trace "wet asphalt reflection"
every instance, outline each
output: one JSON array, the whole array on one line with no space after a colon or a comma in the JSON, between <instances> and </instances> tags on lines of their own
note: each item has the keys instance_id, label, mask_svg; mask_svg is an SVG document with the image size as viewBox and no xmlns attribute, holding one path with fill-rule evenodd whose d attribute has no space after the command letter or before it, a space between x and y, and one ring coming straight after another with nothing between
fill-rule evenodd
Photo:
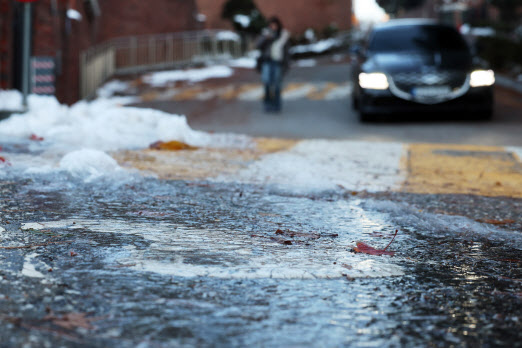
<instances>
[{"instance_id":1,"label":"wet asphalt reflection","mask_svg":"<svg viewBox=\"0 0 522 348\"><path fill-rule=\"evenodd\" d=\"M470 219L436 213L445 205L471 205L467 196L437 199L437 211L432 207L435 198L425 195L374 194L331 191L300 195L265 187L207 182L164 181L134 177L124 181L100 180L87 184L65 174L8 177L0 183L1 246L35 246L31 248L0 248L0 346L85 347L186 346L321 346L330 347L441 346L521 346L522 286L520 236L517 227L490 227ZM396 252L394 258L355 254L352 248L358 240L380 248L387 244L396 228L400 233L390 248ZM484 211L496 205L495 198L482 198ZM520 208L520 200L510 200L509 212ZM29 222L43 225L35 229Z\"/></svg>"}]
</instances>

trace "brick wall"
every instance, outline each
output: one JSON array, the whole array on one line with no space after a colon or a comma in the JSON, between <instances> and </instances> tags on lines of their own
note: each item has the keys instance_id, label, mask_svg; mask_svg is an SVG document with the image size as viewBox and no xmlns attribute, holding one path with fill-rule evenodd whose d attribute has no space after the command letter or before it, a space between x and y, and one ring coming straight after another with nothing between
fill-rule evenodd
<instances>
[{"instance_id":1,"label":"brick wall","mask_svg":"<svg viewBox=\"0 0 522 348\"><path fill-rule=\"evenodd\" d=\"M227 0L197 0L197 5L199 13L206 15L206 20L204 24L205 28L210 29L231 29L232 27L229 21L221 19L222 9Z\"/></svg>"},{"instance_id":2,"label":"brick wall","mask_svg":"<svg viewBox=\"0 0 522 348\"><path fill-rule=\"evenodd\" d=\"M56 95L60 102L70 104L76 102L79 98L79 62L80 52L94 45L116 37L138 35L142 35L199 29L195 16L197 12L195 0L100 0L101 16L93 19L88 17L84 0L72 0L62 1L40 0L33 4L33 56L53 56L57 58L58 66L56 86ZM66 19L67 5L72 5L83 17L81 21L71 20ZM53 7L55 3L57 8Z\"/></svg>"},{"instance_id":3,"label":"brick wall","mask_svg":"<svg viewBox=\"0 0 522 348\"><path fill-rule=\"evenodd\" d=\"M352 17L352 0L254 0L259 9L267 18L276 15L281 18L284 25L295 35L299 35L309 28L321 31L331 24L335 24L342 30L351 28ZM217 29L229 29L230 25L228 21L222 21L221 16L222 9L227 0L196 0L200 12L207 16L206 28Z\"/></svg>"},{"instance_id":4,"label":"brick wall","mask_svg":"<svg viewBox=\"0 0 522 348\"><path fill-rule=\"evenodd\" d=\"M195 17L198 12L195 0L103 0L99 1L102 13L99 26L99 39L102 41L115 37L173 32L198 29L198 25Z\"/></svg>"},{"instance_id":5,"label":"brick wall","mask_svg":"<svg viewBox=\"0 0 522 348\"><path fill-rule=\"evenodd\" d=\"M278 0L256 0L255 2L260 10L267 18L276 15L281 19L285 27L289 29L295 36L301 34L308 28L312 28L320 32L329 25L334 24L341 30L349 29L351 27L352 9L352 0L288 0L284 1Z\"/></svg>"}]
</instances>

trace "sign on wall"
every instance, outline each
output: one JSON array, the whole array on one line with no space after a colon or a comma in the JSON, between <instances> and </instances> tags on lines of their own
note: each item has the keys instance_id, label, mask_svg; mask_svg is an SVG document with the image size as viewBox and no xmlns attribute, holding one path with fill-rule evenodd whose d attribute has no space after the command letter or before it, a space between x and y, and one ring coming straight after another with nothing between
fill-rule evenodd
<instances>
[{"instance_id":1,"label":"sign on wall","mask_svg":"<svg viewBox=\"0 0 522 348\"><path fill-rule=\"evenodd\" d=\"M49 95L55 95L55 61L54 57L39 56L37 57L32 57L31 63L32 77L32 94Z\"/></svg>"}]
</instances>

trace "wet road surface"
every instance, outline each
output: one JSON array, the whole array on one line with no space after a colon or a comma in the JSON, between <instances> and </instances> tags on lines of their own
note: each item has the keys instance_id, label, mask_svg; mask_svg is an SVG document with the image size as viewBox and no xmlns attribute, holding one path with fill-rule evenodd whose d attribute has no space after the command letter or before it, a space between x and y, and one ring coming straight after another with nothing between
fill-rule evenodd
<instances>
[{"instance_id":1,"label":"wet road surface","mask_svg":"<svg viewBox=\"0 0 522 348\"><path fill-rule=\"evenodd\" d=\"M3 180L0 186L1 231L0 269L0 340L2 347L24 346L151 347L184 346L354 346L521 346L520 311L522 302L520 221L507 221L520 218L521 199L476 197L468 195L424 195L383 192L372 193L335 190L298 194L267 186L199 181L167 181L133 175L124 180L107 178L89 183L65 174L23 177L19 175ZM372 256L353 252L357 240L381 248L388 244L396 228L400 232L390 248L396 256ZM505 219L502 225L482 222L486 218Z\"/></svg>"},{"instance_id":2,"label":"wet road surface","mask_svg":"<svg viewBox=\"0 0 522 348\"><path fill-rule=\"evenodd\" d=\"M418 119L403 120L399 119L373 124L360 123L358 113L351 108L351 98L350 65L347 61L334 62L329 58L322 58L315 67L293 67L285 80L286 89L282 114L267 114L263 112L260 99L262 92L259 82L259 75L253 71L245 69L237 69L235 75L229 78L210 80L194 86L179 87L179 91L172 87L154 88L143 86L139 93L144 100L136 106L156 109L186 115L191 127L205 131L230 132L264 137L346 139L380 141L421 142L441 143L522 146L522 101L520 94L496 85L496 103L493 121L473 121L473 115L467 115L459 120L456 114L428 119L420 114Z\"/></svg>"},{"instance_id":3,"label":"wet road surface","mask_svg":"<svg viewBox=\"0 0 522 348\"><path fill-rule=\"evenodd\" d=\"M395 143L332 141L255 140L257 148L221 149L206 148L173 152L137 149L109 153L126 170L112 171L94 178L86 173L56 169L60 156L49 151L46 142L36 145L25 139L0 139L1 155L14 165L0 165L0 347L245 347L388 347L451 346L522 347L522 202L520 148L505 145L521 146L517 99L507 94L493 123L442 122L360 125L349 107L349 89L338 69L347 65L337 64L291 72L294 100L286 102L284 115L266 115L260 112L258 101L237 100L236 89L225 89L232 81L208 81L225 87L224 96L189 100L200 92L189 91L179 100L155 100L159 92L150 93L151 101L143 104L187 115L194 128L296 138L344 138L364 140L401 140ZM381 250L388 245L394 256L379 256L356 252L359 241ZM233 83L244 86L254 78L245 72L234 77ZM475 146L413 144L418 141L471 143ZM237 90L254 94L256 86ZM18 160L30 167L19 167Z\"/></svg>"}]
</instances>

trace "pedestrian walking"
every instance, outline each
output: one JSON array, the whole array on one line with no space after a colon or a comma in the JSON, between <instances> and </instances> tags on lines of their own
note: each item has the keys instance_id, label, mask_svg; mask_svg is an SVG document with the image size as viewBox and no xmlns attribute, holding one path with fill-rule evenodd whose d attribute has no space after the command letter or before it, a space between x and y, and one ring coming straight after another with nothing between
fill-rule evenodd
<instances>
[{"instance_id":1,"label":"pedestrian walking","mask_svg":"<svg viewBox=\"0 0 522 348\"><path fill-rule=\"evenodd\" d=\"M261 75L262 81L264 85L264 107L266 112L279 112L282 106L281 95L281 89L283 76L288 69L289 63L289 41L290 35L288 31L284 29L280 20L276 17L271 17L268 22L268 27L264 29L262 34L256 46L260 52L260 56L258 59L257 68Z\"/></svg>"}]
</instances>

